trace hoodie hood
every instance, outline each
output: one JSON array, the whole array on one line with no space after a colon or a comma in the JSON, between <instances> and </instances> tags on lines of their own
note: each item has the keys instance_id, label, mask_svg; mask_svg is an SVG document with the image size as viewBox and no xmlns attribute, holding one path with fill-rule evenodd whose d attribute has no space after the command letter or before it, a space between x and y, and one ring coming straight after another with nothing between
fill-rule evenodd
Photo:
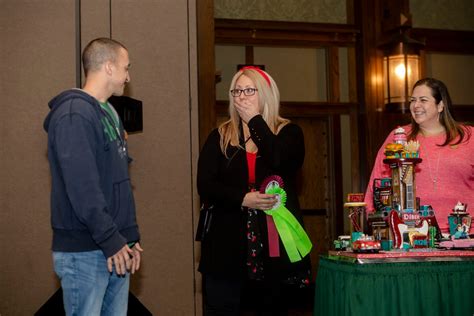
<instances>
[{"instance_id":1,"label":"hoodie hood","mask_svg":"<svg viewBox=\"0 0 474 316\"><path fill-rule=\"evenodd\" d=\"M43 126L46 132L48 132L49 127L52 115L54 114L54 112L69 100L77 98L81 99L85 101L92 106L98 111L100 111L98 101L90 95L80 89L75 88L73 89L67 90L61 93L49 101L48 105L50 109L50 111L45 120Z\"/></svg>"}]
</instances>

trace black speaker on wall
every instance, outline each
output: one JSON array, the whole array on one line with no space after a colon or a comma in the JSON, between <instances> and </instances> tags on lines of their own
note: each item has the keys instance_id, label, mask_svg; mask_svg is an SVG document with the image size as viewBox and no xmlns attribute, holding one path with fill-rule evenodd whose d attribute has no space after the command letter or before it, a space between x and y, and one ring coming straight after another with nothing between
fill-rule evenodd
<instances>
[{"instance_id":1,"label":"black speaker on wall","mask_svg":"<svg viewBox=\"0 0 474 316\"><path fill-rule=\"evenodd\" d=\"M123 122L124 128L128 133L134 133L143 131L143 120L142 101L134 99L130 97L126 96L110 96L109 101L115 109Z\"/></svg>"}]
</instances>

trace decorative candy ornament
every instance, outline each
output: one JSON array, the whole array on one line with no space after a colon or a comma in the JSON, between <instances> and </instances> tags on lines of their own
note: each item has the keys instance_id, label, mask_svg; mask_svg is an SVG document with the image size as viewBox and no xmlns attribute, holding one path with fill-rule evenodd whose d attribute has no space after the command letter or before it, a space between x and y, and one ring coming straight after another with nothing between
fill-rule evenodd
<instances>
[{"instance_id":1,"label":"decorative candy ornament","mask_svg":"<svg viewBox=\"0 0 474 316\"><path fill-rule=\"evenodd\" d=\"M279 236L280 237L291 262L295 262L299 261L309 253L312 247L312 244L308 236L301 225L289 210L285 207L287 198L287 194L283 189L283 182L280 176L270 176L264 180L260 191L269 194L274 194L278 201L272 209L264 211L266 214L272 216Z\"/></svg>"}]
</instances>

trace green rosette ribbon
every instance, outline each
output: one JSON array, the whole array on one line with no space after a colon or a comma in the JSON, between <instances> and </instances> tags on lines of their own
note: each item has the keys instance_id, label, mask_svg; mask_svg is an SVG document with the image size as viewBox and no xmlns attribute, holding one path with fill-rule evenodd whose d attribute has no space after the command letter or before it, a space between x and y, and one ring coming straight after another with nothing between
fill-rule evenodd
<instances>
[{"instance_id":1,"label":"green rosette ribbon","mask_svg":"<svg viewBox=\"0 0 474 316\"><path fill-rule=\"evenodd\" d=\"M308 236L301 225L289 210L285 207L287 196L286 192L280 187L276 186L272 186L267 189L265 193L276 195L278 201L273 209L263 211L267 214L272 216L279 236L281 239L285 249L291 262L295 262L299 261L309 253L312 247L312 244Z\"/></svg>"}]
</instances>

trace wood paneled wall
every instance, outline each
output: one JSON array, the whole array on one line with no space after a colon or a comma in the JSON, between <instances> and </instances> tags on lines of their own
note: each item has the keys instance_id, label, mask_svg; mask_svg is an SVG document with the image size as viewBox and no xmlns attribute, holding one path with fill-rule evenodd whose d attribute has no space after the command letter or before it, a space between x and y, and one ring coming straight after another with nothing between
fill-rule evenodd
<instances>
[{"instance_id":1,"label":"wood paneled wall","mask_svg":"<svg viewBox=\"0 0 474 316\"><path fill-rule=\"evenodd\" d=\"M303 129L305 140L305 158L299 179L299 196L300 205L304 215L305 228L313 244L313 248L310 254L311 258L313 276L315 278L320 254L325 253L329 250L332 232L331 227L331 222L335 214L330 211L334 210L332 197L333 195L335 179L333 179L334 174L330 171L334 169L333 162L329 153L331 149L331 123L328 117L321 116L312 118L291 118L292 122L297 124Z\"/></svg>"}]
</instances>

